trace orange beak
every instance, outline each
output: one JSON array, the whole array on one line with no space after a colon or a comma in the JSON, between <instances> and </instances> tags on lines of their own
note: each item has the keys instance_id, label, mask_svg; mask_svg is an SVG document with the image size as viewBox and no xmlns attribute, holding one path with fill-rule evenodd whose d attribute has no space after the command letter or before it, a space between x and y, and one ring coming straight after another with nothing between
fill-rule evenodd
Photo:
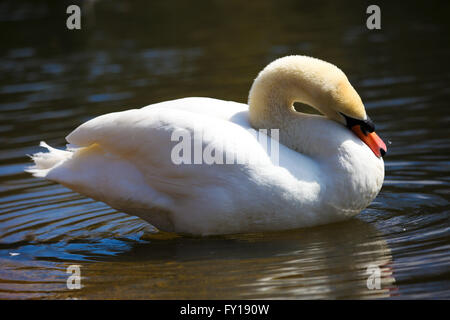
<instances>
[{"instance_id":1,"label":"orange beak","mask_svg":"<svg viewBox=\"0 0 450 320\"><path fill-rule=\"evenodd\" d=\"M385 144L382 140L375 132L369 133L365 133L361 130L361 126L359 125L355 125L351 127L351 129L367 146L371 149L378 158L383 157L387 151L387 148Z\"/></svg>"}]
</instances>

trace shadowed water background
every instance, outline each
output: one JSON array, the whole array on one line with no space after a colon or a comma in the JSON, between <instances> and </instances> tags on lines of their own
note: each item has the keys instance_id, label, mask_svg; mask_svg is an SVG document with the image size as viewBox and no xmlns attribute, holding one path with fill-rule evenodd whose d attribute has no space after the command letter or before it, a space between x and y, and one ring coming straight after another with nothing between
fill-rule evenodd
<instances>
[{"instance_id":1,"label":"shadowed water background","mask_svg":"<svg viewBox=\"0 0 450 320\"><path fill-rule=\"evenodd\" d=\"M199 299L218 298L450 298L449 269L450 117L449 113L450 81L449 5L430 1L420 4L382 5L382 30L369 31L365 25L367 3L280 1L261 1L245 5L240 1L168 1L152 4L148 1L2 1L0 8L0 298L78 298L82 299L121 298ZM236 235L204 238L191 238L159 233L150 225L137 218L126 215L54 183L32 177L22 170L31 163L26 155L40 151L38 144L42 139L54 147L65 147L64 137L80 124L98 115L187 96L205 96L246 103L249 88L258 72L273 59L290 54L311 55L336 64L345 72L360 95L381 136L388 145L385 182L379 195L367 209L350 221L315 228L272 233ZM82 9L82 31L66 30L66 6L79 3ZM66 268L73 263L81 266L82 290L68 290ZM366 284L370 265L381 269L381 290L369 290Z\"/></svg>"}]
</instances>

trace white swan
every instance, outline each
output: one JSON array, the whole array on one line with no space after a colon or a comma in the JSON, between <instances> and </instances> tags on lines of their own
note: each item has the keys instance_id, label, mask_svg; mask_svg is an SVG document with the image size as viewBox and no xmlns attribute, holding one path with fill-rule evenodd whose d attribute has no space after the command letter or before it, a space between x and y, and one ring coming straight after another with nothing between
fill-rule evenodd
<instances>
[{"instance_id":1,"label":"white swan","mask_svg":"<svg viewBox=\"0 0 450 320\"><path fill-rule=\"evenodd\" d=\"M103 115L84 123L67 136L68 150L58 150L41 143L49 152L32 155L35 165L26 170L37 176L55 181L82 194L104 202L121 211L138 216L164 231L203 235L280 230L311 226L342 220L353 216L369 205L380 191L384 177L384 164L381 157L386 151L386 146L374 132L373 124L367 116L362 101L342 71L332 64L307 56L288 56L272 62L258 75L250 91L248 106L244 104L207 98L188 98L164 102L137 109ZM182 142L201 147L214 157L221 147L226 156L244 156L246 163L222 164L190 164L173 161L174 148ZM253 129L279 129L278 164L256 137ZM325 116L297 113L292 106L297 101L313 106ZM189 158L189 152L185 150L179 156Z\"/></svg>"}]
</instances>

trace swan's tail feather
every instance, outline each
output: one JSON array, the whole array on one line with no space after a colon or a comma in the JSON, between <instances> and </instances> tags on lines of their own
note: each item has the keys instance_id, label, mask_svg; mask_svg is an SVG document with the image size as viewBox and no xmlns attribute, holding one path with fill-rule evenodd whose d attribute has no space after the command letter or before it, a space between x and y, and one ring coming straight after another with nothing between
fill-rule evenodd
<instances>
[{"instance_id":1,"label":"swan's tail feather","mask_svg":"<svg viewBox=\"0 0 450 320\"><path fill-rule=\"evenodd\" d=\"M60 150L52 147L47 144L43 141L41 141L39 146L46 148L49 152L42 152L36 153L30 156L33 161L34 161L34 165L29 167L24 170L30 173L37 177L46 177L49 171L64 161L68 159L72 156L73 152L71 151Z\"/></svg>"}]
</instances>

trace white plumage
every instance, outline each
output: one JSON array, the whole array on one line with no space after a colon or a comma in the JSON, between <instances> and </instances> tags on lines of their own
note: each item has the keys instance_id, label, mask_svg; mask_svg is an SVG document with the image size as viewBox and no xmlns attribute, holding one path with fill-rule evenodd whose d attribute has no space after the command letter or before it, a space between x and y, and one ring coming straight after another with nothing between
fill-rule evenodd
<instances>
[{"instance_id":1,"label":"white plumage","mask_svg":"<svg viewBox=\"0 0 450 320\"><path fill-rule=\"evenodd\" d=\"M384 176L384 163L366 145L337 119L329 115L329 109L338 112L348 107L353 116L366 117L363 105L339 107L339 102L327 104L326 110L316 105L331 95L329 87L342 86L342 72L331 64L312 58L295 56L280 59L268 66L257 78L250 94L250 108L244 104L207 98L188 98L164 102L137 109L103 115L84 123L66 137L70 145L66 151L55 149L43 144L50 152L34 154L35 165L27 170L33 174L62 184L80 193L104 202L118 210L138 216L164 231L203 235L280 230L311 226L342 220L355 215L370 204L381 188ZM203 148L222 148L226 156L245 157L248 161L244 164L174 164L172 151L179 141L172 141L174 131L189 134L192 146L200 142ZM310 99L306 102L322 111L327 117L294 113L291 100L273 102L289 92L295 101L302 101L302 92L296 92L307 80L304 74L295 74L295 69L301 69L305 63L312 70L325 70L309 77L320 77L321 83L308 85ZM255 136L255 129L280 129L279 162L275 164L269 153ZM253 96L257 82L263 82L256 91L263 88L272 92ZM291 73L283 77L282 70L274 71L274 63ZM328 64L334 73L326 73ZM342 92L347 95L349 88L345 87ZM260 121L265 127L255 125ZM327 88L320 87L326 81Z\"/></svg>"}]
</instances>

